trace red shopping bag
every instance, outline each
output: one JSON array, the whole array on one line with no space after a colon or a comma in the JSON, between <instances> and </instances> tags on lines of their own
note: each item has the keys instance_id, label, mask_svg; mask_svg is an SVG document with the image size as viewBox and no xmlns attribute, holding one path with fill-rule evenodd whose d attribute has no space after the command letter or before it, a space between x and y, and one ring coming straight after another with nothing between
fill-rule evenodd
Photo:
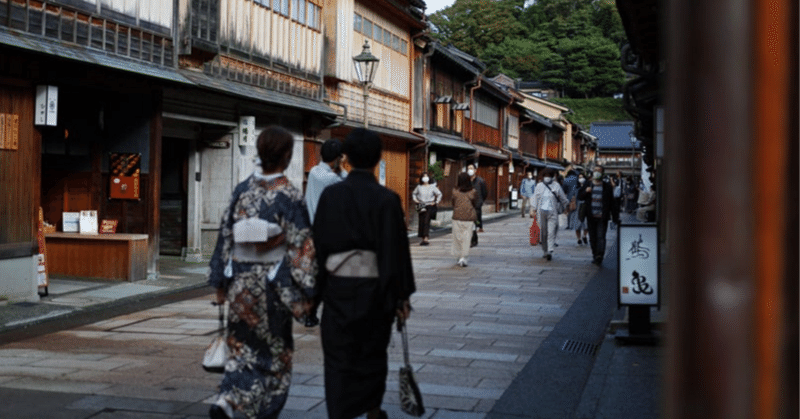
<instances>
[{"instance_id":1,"label":"red shopping bag","mask_svg":"<svg viewBox=\"0 0 800 419\"><path fill-rule=\"evenodd\" d=\"M534 218L530 228L530 244L533 246L538 245L540 241L540 229L536 219Z\"/></svg>"}]
</instances>

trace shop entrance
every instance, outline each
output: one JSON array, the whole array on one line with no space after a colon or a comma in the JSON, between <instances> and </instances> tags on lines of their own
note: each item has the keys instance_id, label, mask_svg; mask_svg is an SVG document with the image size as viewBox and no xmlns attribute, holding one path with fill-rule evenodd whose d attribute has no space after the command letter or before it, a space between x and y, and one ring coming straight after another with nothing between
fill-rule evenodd
<instances>
[{"instance_id":1,"label":"shop entrance","mask_svg":"<svg viewBox=\"0 0 800 419\"><path fill-rule=\"evenodd\" d=\"M181 256L187 244L187 209L188 195L187 186L189 147L189 141L180 139L164 137L162 144L161 192L160 201L160 254Z\"/></svg>"}]
</instances>

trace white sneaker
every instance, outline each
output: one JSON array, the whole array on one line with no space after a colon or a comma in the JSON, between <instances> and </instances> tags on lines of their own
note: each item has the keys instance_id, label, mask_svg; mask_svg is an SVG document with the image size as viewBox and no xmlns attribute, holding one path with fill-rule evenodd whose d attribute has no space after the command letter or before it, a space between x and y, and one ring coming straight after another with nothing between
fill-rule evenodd
<instances>
[{"instance_id":1,"label":"white sneaker","mask_svg":"<svg viewBox=\"0 0 800 419\"><path fill-rule=\"evenodd\" d=\"M458 265L462 267L466 267L467 266L467 262L465 258L460 258L458 261Z\"/></svg>"}]
</instances>

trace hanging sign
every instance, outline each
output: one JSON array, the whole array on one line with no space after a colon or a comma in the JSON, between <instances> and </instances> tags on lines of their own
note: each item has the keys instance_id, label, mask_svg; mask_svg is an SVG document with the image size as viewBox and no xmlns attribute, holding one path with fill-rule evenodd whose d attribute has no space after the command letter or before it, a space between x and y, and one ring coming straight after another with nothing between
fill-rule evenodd
<instances>
[{"instance_id":1,"label":"hanging sign","mask_svg":"<svg viewBox=\"0 0 800 419\"><path fill-rule=\"evenodd\" d=\"M659 241L657 224L621 224L618 229L618 289L618 305L641 305L660 306L659 265Z\"/></svg>"},{"instance_id":2,"label":"hanging sign","mask_svg":"<svg viewBox=\"0 0 800 419\"><path fill-rule=\"evenodd\" d=\"M141 153L110 153L109 159L110 167L110 183L109 198L116 199L140 200L140 197Z\"/></svg>"}]
</instances>

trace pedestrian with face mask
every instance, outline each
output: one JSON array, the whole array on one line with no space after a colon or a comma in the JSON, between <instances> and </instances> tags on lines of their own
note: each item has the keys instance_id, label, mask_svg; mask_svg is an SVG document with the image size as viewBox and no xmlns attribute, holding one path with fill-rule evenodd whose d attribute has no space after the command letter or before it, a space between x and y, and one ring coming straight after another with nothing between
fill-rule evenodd
<instances>
[{"instance_id":1,"label":"pedestrian with face mask","mask_svg":"<svg viewBox=\"0 0 800 419\"><path fill-rule=\"evenodd\" d=\"M424 171L420 178L420 183L417 185L412 193L412 199L418 206L419 223L418 235L421 239L420 245L424 246L429 244L429 233L431 220L435 217L438 205L442 198L442 193L435 184L431 184L429 174Z\"/></svg>"},{"instance_id":2,"label":"pedestrian with face mask","mask_svg":"<svg viewBox=\"0 0 800 419\"><path fill-rule=\"evenodd\" d=\"M578 193L582 187L585 187L586 179L584 173L578 175L576 187L572 193L568 193L567 195L571 200L574 195L577 205L576 210L571 212L569 216L570 218L570 225L575 229L578 245L589 244L588 235L588 227L586 223L586 218L581 216L582 213L581 208L585 203L577 198Z\"/></svg>"},{"instance_id":3,"label":"pedestrian with face mask","mask_svg":"<svg viewBox=\"0 0 800 419\"><path fill-rule=\"evenodd\" d=\"M467 174L469 175L478 196L478 201L476 204L476 211L477 215L476 224L478 228L478 232L483 232L482 211L482 206L488 195L488 190L487 185L484 179L477 175L476 166L470 163L467 167Z\"/></svg>"},{"instance_id":4,"label":"pedestrian with face mask","mask_svg":"<svg viewBox=\"0 0 800 419\"><path fill-rule=\"evenodd\" d=\"M532 210L535 212L537 221L541 230L541 234L540 239L543 251L543 257L550 262L555 246L555 242L558 229L558 215L565 211L569 202L562 188L559 183L555 181L555 170L547 168L542 173L542 181L536 186L532 201Z\"/></svg>"},{"instance_id":5,"label":"pedestrian with face mask","mask_svg":"<svg viewBox=\"0 0 800 419\"><path fill-rule=\"evenodd\" d=\"M619 220L618 208L615 204L613 194L613 186L608 182L603 181L604 170L602 166L596 165L593 171L593 176L591 182L580 188L578 195L578 199L587 205L587 213L586 218L589 231L589 237L593 257L592 264L601 265L605 254L606 246L606 235L609 221L612 220L618 224Z\"/></svg>"},{"instance_id":6,"label":"pedestrian with face mask","mask_svg":"<svg viewBox=\"0 0 800 419\"><path fill-rule=\"evenodd\" d=\"M524 218L526 213L526 207L530 213L530 216L533 217L533 213L529 208L529 200L533 195L536 183L533 177L533 172L527 171L525 176L522 180L520 186L520 194L522 198L521 207L521 217Z\"/></svg>"}]
</instances>

